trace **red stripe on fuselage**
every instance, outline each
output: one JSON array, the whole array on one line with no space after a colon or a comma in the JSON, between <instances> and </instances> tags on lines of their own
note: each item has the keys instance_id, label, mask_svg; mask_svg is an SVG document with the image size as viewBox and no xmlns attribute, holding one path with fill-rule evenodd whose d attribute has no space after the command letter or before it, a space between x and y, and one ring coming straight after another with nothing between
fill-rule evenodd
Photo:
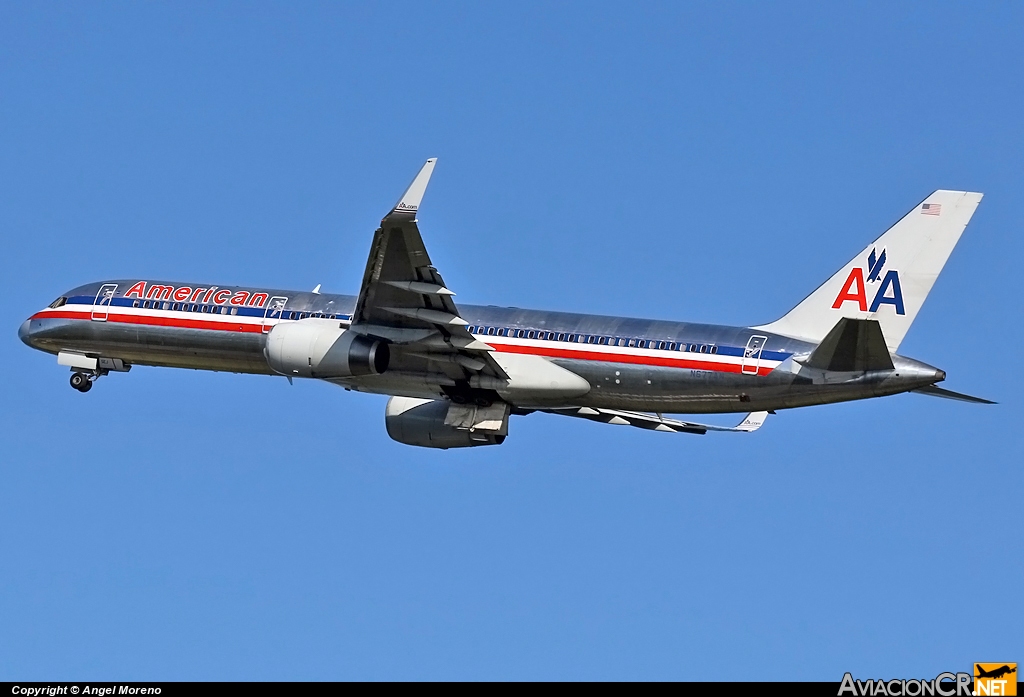
<instances>
[{"instance_id":1,"label":"red stripe on fuselage","mask_svg":"<svg viewBox=\"0 0 1024 697\"><path fill-rule=\"evenodd\" d=\"M741 374L742 368L741 364L640 355L601 352L540 346L528 346L512 344L496 343L487 336L487 343L499 352L533 355L558 358L632 364ZM106 322L115 323L249 333L261 333L263 324L247 324L235 322L185 319L137 314L124 314L108 312ZM61 309L40 311L29 319L65 319L91 321L92 311L69 311ZM772 371L772 367L760 366L756 375L766 375Z\"/></svg>"},{"instance_id":2,"label":"red stripe on fuselage","mask_svg":"<svg viewBox=\"0 0 1024 697\"><path fill-rule=\"evenodd\" d=\"M183 328L250 333L260 333L262 329L262 324L246 324L235 322L192 319L184 319L143 315L116 314L108 311L106 322L154 326L163 326ZM85 320L91 321L92 311L80 312L60 310L38 312L30 319L46 319L53 318L62 319Z\"/></svg>"},{"instance_id":3,"label":"red stripe on fuselage","mask_svg":"<svg viewBox=\"0 0 1024 697\"><path fill-rule=\"evenodd\" d=\"M641 355L610 353L581 350L569 350L558 348L491 343L488 336L487 343L500 352L537 355L548 357L655 366L734 373L741 373L741 365L729 363ZM758 375L765 375L771 372L772 368L762 366L758 371Z\"/></svg>"}]
</instances>

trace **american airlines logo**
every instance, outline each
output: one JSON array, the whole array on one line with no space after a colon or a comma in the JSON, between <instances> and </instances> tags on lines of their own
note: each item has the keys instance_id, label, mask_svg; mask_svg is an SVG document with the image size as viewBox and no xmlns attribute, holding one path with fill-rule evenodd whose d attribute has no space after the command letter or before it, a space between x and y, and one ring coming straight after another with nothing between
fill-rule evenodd
<instances>
[{"instance_id":1,"label":"american airlines logo","mask_svg":"<svg viewBox=\"0 0 1024 697\"><path fill-rule=\"evenodd\" d=\"M841 290L832 305L832 309L841 309L846 302L855 302L861 312L876 312L884 304L893 306L897 315L906 315L898 270L892 269L888 270L883 277L881 275L886 263L886 251L884 247L880 254L876 254L876 249L872 248L868 256L866 268L854 267L850 272ZM867 284L877 285L870 306L867 301Z\"/></svg>"},{"instance_id":2,"label":"american airlines logo","mask_svg":"<svg viewBox=\"0 0 1024 697\"><path fill-rule=\"evenodd\" d=\"M126 291L124 297L151 300L171 300L180 302L209 303L224 305L255 307L264 307L268 299L268 293L240 290L220 289L216 286L208 287L175 286L156 284L139 281Z\"/></svg>"}]
</instances>

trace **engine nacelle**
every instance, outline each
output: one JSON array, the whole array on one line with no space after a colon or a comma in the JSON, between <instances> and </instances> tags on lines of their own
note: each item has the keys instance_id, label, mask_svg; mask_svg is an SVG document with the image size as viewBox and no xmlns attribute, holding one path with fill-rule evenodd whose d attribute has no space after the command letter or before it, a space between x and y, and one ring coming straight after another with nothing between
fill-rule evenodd
<instances>
[{"instance_id":1,"label":"engine nacelle","mask_svg":"<svg viewBox=\"0 0 1024 697\"><path fill-rule=\"evenodd\" d=\"M457 428L445 424L450 402L442 400L431 400L402 397L391 397L387 403L385 417L387 433L392 439L401 443L414 446L445 449L489 445L500 445L505 439L505 435L486 431L471 431Z\"/></svg>"},{"instance_id":2,"label":"engine nacelle","mask_svg":"<svg viewBox=\"0 0 1024 697\"><path fill-rule=\"evenodd\" d=\"M390 351L386 341L367 337L341 328L336 320L309 318L275 325L267 336L265 356L272 369L287 376L322 378L345 377L380 374L387 370L390 359Z\"/></svg>"}]
</instances>

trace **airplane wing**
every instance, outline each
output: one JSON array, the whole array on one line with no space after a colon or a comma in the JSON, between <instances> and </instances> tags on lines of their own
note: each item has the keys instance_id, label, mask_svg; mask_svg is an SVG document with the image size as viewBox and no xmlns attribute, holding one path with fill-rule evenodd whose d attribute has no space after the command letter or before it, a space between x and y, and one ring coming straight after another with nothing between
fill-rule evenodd
<instances>
[{"instance_id":1,"label":"airplane wing","mask_svg":"<svg viewBox=\"0 0 1024 697\"><path fill-rule=\"evenodd\" d=\"M447 288L439 272L432 265L418 229L416 215L437 160L432 158L427 160L406 191L375 232L350 329L363 334L386 339L391 342L393 358L400 362L399 369L415 373L444 373L457 383L477 374L503 380L508 377L490 355L492 348L471 335L452 298L455 294Z\"/></svg>"},{"instance_id":2,"label":"airplane wing","mask_svg":"<svg viewBox=\"0 0 1024 697\"><path fill-rule=\"evenodd\" d=\"M769 413L765 411L749 413L737 427L726 427L702 424L666 418L659 415L648 413L584 407L542 409L546 413L558 414L618 425L627 425L652 430L679 433L689 433L702 435L709 431L732 432L753 432L760 428Z\"/></svg>"}]
</instances>

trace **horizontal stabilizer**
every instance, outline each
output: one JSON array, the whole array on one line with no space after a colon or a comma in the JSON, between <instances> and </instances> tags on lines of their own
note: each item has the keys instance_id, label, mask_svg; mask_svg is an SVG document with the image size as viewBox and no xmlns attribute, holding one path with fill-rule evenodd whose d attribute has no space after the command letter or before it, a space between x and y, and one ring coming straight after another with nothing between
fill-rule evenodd
<instances>
[{"instance_id":1,"label":"horizontal stabilizer","mask_svg":"<svg viewBox=\"0 0 1024 697\"><path fill-rule=\"evenodd\" d=\"M814 350L804 365L813 368L830 371L857 372L880 370L892 370L894 366L878 321L842 318Z\"/></svg>"},{"instance_id":2,"label":"horizontal stabilizer","mask_svg":"<svg viewBox=\"0 0 1024 697\"><path fill-rule=\"evenodd\" d=\"M933 385L913 390L913 392L926 395L943 398L972 403L987 404L996 404L996 402L981 398L959 393L941 388Z\"/></svg>"},{"instance_id":3,"label":"horizontal stabilizer","mask_svg":"<svg viewBox=\"0 0 1024 697\"><path fill-rule=\"evenodd\" d=\"M573 407L541 410L547 413L566 415L616 425L628 425L640 428L665 432L688 433L702 435L708 431L731 432L753 432L762 426L769 412L754 412L747 414L742 422L735 427L728 427L696 423L666 418L660 415L648 413L586 407Z\"/></svg>"}]
</instances>

